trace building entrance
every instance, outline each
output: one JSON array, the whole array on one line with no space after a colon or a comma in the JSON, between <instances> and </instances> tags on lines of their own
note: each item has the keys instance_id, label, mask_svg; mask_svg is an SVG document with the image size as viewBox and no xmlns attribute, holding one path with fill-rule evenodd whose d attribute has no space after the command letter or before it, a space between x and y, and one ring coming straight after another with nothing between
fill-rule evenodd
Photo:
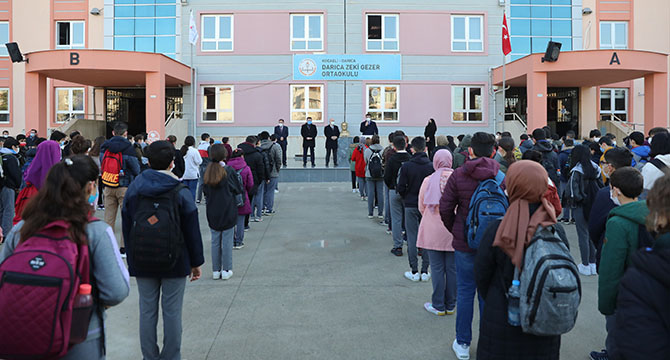
<instances>
[{"instance_id":1,"label":"building entrance","mask_svg":"<svg viewBox=\"0 0 670 360\"><path fill-rule=\"evenodd\" d=\"M147 132L146 123L146 92L145 88L128 88L105 89L106 107L107 133L108 137L112 136L112 132L113 124L117 121L122 121L128 123L128 134L135 135ZM182 88L166 88L165 95L166 117L175 116L180 116L183 104L183 95Z\"/></svg>"},{"instance_id":2,"label":"building entrance","mask_svg":"<svg viewBox=\"0 0 670 360\"><path fill-rule=\"evenodd\" d=\"M578 132L579 126L579 88L550 88L547 89L547 125L556 133L562 137L570 130ZM506 91L505 108L505 120L514 120L514 113L525 122L528 123L527 114L527 91L525 87L513 87ZM534 129L530 128L526 130L531 133Z\"/></svg>"}]
</instances>

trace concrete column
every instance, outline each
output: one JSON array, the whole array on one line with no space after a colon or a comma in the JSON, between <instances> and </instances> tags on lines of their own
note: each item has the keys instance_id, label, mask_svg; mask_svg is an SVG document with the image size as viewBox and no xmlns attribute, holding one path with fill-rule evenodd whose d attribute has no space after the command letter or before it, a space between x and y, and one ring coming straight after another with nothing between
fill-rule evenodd
<instances>
[{"instance_id":1,"label":"concrete column","mask_svg":"<svg viewBox=\"0 0 670 360\"><path fill-rule=\"evenodd\" d=\"M165 109L165 74L161 72L150 72L145 74L146 80L146 130L151 140L152 135L156 136L160 139L165 139L165 122L166 118Z\"/></svg>"},{"instance_id":2,"label":"concrete column","mask_svg":"<svg viewBox=\"0 0 670 360\"><path fill-rule=\"evenodd\" d=\"M527 123L528 127L527 131L530 133L536 128L540 128L547 125L547 74L538 72L527 73L527 96L528 102Z\"/></svg>"},{"instance_id":3,"label":"concrete column","mask_svg":"<svg viewBox=\"0 0 670 360\"><path fill-rule=\"evenodd\" d=\"M644 76L645 90L645 107L644 105L645 113L644 120L645 128L645 132L647 132L654 127L668 127L668 113L667 109L668 93L667 85L668 87L667 73L655 73Z\"/></svg>"},{"instance_id":4,"label":"concrete column","mask_svg":"<svg viewBox=\"0 0 670 360\"><path fill-rule=\"evenodd\" d=\"M25 112L25 129L27 133L33 128L38 131L39 136L48 138L47 130L48 126L47 111L47 78L44 74L25 72L25 97L26 101Z\"/></svg>"},{"instance_id":5,"label":"concrete column","mask_svg":"<svg viewBox=\"0 0 670 360\"><path fill-rule=\"evenodd\" d=\"M578 138L588 137L590 131L598 128L599 112L598 96L597 87L581 87L580 92L579 131Z\"/></svg>"}]
</instances>

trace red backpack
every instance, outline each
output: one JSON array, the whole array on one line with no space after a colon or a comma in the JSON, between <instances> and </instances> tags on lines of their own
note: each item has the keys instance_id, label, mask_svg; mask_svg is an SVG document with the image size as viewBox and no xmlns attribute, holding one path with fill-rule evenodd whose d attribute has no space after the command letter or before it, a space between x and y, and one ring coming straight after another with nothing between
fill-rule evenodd
<instances>
[{"instance_id":1,"label":"red backpack","mask_svg":"<svg viewBox=\"0 0 670 360\"><path fill-rule=\"evenodd\" d=\"M101 162L102 183L106 186L115 188L120 186L120 175L123 168L123 162L122 153L114 153L107 150L103 156L102 164Z\"/></svg>"},{"instance_id":2,"label":"red backpack","mask_svg":"<svg viewBox=\"0 0 670 360\"><path fill-rule=\"evenodd\" d=\"M73 321L73 304L80 285L90 283L89 275L90 259L87 245L78 245L70 240L69 224L61 220L50 223L41 230L16 247L13 253L0 264L0 359L26 359L30 358L55 359L64 356L72 345L71 334L81 334L83 329L88 329L92 307L86 309L83 317L77 309L79 321Z\"/></svg>"},{"instance_id":3,"label":"red backpack","mask_svg":"<svg viewBox=\"0 0 670 360\"><path fill-rule=\"evenodd\" d=\"M13 224L15 225L22 220L22 215L23 211L27 204L30 199L38 193L38 189L34 186L31 183L27 182L25 187L20 191L17 197L15 204L15 216L13 220Z\"/></svg>"}]
</instances>

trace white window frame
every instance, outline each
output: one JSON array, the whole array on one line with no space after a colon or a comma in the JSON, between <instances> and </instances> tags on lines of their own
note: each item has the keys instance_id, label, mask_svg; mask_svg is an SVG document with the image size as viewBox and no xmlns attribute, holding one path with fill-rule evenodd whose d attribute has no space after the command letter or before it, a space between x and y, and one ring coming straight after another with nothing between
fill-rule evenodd
<instances>
[{"instance_id":1,"label":"white window frame","mask_svg":"<svg viewBox=\"0 0 670 360\"><path fill-rule=\"evenodd\" d=\"M317 13L297 13L293 14L290 14L290 51L301 51L305 52L320 51L324 51L324 19L323 14ZM318 16L320 20L320 38L311 38L309 35L309 16ZM293 30L294 23L294 19L297 15L305 18L304 24L305 28L304 30L305 36L304 38L293 38L294 31ZM294 49L293 46L294 41L304 41L306 48L304 49ZM309 49L309 41L321 41L321 47L316 49Z\"/></svg>"},{"instance_id":2,"label":"white window frame","mask_svg":"<svg viewBox=\"0 0 670 360\"><path fill-rule=\"evenodd\" d=\"M233 85L202 85L201 88L202 105L201 122L206 123L234 123L235 118L234 113L234 93L235 93ZM231 109L224 109L220 108L220 103L219 94L221 89L229 89L231 94ZM205 88L215 88L215 109L206 109L205 99L204 94ZM228 113L227 112L231 113L231 120L223 120L219 119L219 114L224 112ZM215 113L217 120L206 120L204 114L206 113Z\"/></svg>"},{"instance_id":3,"label":"white window frame","mask_svg":"<svg viewBox=\"0 0 670 360\"><path fill-rule=\"evenodd\" d=\"M366 109L366 113L374 114L375 113L381 113L381 119L375 119L373 116L373 120L377 122L390 123L398 123L400 120L400 111L399 113L400 105L400 84L366 84L366 100L365 105ZM370 88L378 86L381 90L380 98L382 99L382 109L373 109L369 108L370 100ZM385 98L386 87L395 87L396 91L396 109L386 109L385 107L386 103ZM396 120L384 120L384 113L397 113Z\"/></svg>"},{"instance_id":4,"label":"white window frame","mask_svg":"<svg viewBox=\"0 0 670 360\"><path fill-rule=\"evenodd\" d=\"M599 108L600 120L604 115L610 117L610 120L614 120L614 116L621 115L625 115L626 117L625 121L628 121L628 114L629 88L600 88L599 99L600 100L598 104ZM625 97L624 101L625 109L623 110L616 110L616 103L615 92L623 90ZM610 92L610 110L602 110L601 106L602 98L602 92L605 91Z\"/></svg>"},{"instance_id":5,"label":"white window frame","mask_svg":"<svg viewBox=\"0 0 670 360\"><path fill-rule=\"evenodd\" d=\"M56 39L55 43L57 49L72 49L85 48L86 36L86 21L76 20L74 21L56 21L56 29L55 33ZM63 23L69 23L69 27L70 35L69 39L70 45L58 45L59 39L59 25ZM82 24L83 38L82 36L83 43L79 44L80 43L74 44L74 23Z\"/></svg>"},{"instance_id":6,"label":"white window frame","mask_svg":"<svg viewBox=\"0 0 670 360\"><path fill-rule=\"evenodd\" d=\"M54 94L55 114L54 123L66 123L67 121L58 121L58 115L62 114L66 114L70 115L68 120L71 120L77 118L77 115L81 115L80 119L85 117L86 101L86 89L83 87L56 87ZM68 104L69 107L68 110L58 110L58 92L62 90L67 90L69 99ZM73 93L78 90L78 91L82 91L82 110L73 110L73 100L74 98Z\"/></svg>"},{"instance_id":7,"label":"white window frame","mask_svg":"<svg viewBox=\"0 0 670 360\"><path fill-rule=\"evenodd\" d=\"M291 84L290 87L289 97L290 115L290 122L299 123L306 123L306 119L309 115L309 113L321 112L322 115L320 120L313 119L313 123L323 123L325 118L324 103L324 94L325 88L324 84ZM294 89L300 87L305 88L305 102L304 100L305 108L303 109L293 109L293 97ZM309 87L320 87L320 97L321 109L313 109L309 107ZM293 113L305 113L305 120L293 120Z\"/></svg>"},{"instance_id":8,"label":"white window frame","mask_svg":"<svg viewBox=\"0 0 670 360\"><path fill-rule=\"evenodd\" d=\"M484 15L451 15L451 52L484 52ZM480 22L480 32L481 38L477 40L478 39L470 39L470 18L479 18ZM465 39L454 39L455 29L455 19L463 17L465 26L464 33L465 31ZM454 47L454 42L465 43L467 48L464 50L456 50ZM470 43L481 43L481 50L470 50Z\"/></svg>"},{"instance_id":9,"label":"white window frame","mask_svg":"<svg viewBox=\"0 0 670 360\"><path fill-rule=\"evenodd\" d=\"M200 40L201 52L230 52L234 51L234 15L230 14L205 14L201 15ZM220 19L226 17L230 18L230 38L223 38L219 37L220 33ZM205 38L205 30L204 32L205 20L207 18L215 18L215 38ZM219 42L230 42L231 46L230 50L223 49L219 49ZM213 42L216 44L216 49L205 50L203 44Z\"/></svg>"},{"instance_id":10,"label":"white window frame","mask_svg":"<svg viewBox=\"0 0 670 360\"><path fill-rule=\"evenodd\" d=\"M599 25L600 33L599 32L600 37L599 42L601 49L628 49L629 25L627 21L601 21ZM625 32L624 36L625 44L615 44L616 36L616 25L620 24L624 24ZM611 42L610 44L604 44L602 35L603 33L603 25L607 25L609 29Z\"/></svg>"},{"instance_id":11,"label":"white window frame","mask_svg":"<svg viewBox=\"0 0 670 360\"><path fill-rule=\"evenodd\" d=\"M7 120L5 121L0 120L0 123L5 124L9 124L10 122L11 99L11 92L9 88L0 88L0 92L6 91L7 93L7 110L0 110L0 115L7 115Z\"/></svg>"},{"instance_id":12,"label":"white window frame","mask_svg":"<svg viewBox=\"0 0 670 360\"><path fill-rule=\"evenodd\" d=\"M453 85L451 88L451 95L452 99L451 106L452 107L451 114L451 118L452 122L459 123L484 123L484 108L485 104L484 93L484 86L478 85ZM465 88L467 95L471 91L469 90L475 88L480 90L480 95L482 99L481 104L481 109L470 109L470 97L466 96L463 103L465 109L458 109L454 107L456 103L455 98L458 95L460 95L458 91L455 90L458 88ZM469 114L470 113L478 113L482 114L481 120L469 120L469 115L467 116L468 118L464 120L454 120L454 114L456 112Z\"/></svg>"},{"instance_id":13,"label":"white window frame","mask_svg":"<svg viewBox=\"0 0 670 360\"><path fill-rule=\"evenodd\" d=\"M0 24L6 24L7 26L7 39L6 43L10 42L10 26L9 21L0 21ZM9 57L9 55L7 50L6 47L4 51L8 53L6 54L0 54L0 57Z\"/></svg>"},{"instance_id":14,"label":"white window frame","mask_svg":"<svg viewBox=\"0 0 670 360\"><path fill-rule=\"evenodd\" d=\"M365 13L365 37L366 51L375 52L400 52L399 31L399 14L369 13ZM380 41L381 43L381 49L369 49L369 41L371 41L368 37L369 35L369 16L381 16L382 20L381 39L372 39L372 41ZM396 38L386 38L384 30L385 28L385 17L395 17L396 31ZM387 41L394 41L398 44L396 49L385 49L383 43Z\"/></svg>"}]
</instances>

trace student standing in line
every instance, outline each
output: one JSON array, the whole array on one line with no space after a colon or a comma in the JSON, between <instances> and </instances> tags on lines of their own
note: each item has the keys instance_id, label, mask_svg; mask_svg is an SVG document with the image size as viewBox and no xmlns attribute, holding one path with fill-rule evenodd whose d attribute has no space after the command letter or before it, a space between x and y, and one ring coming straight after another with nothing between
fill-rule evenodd
<instances>
[{"instance_id":1,"label":"student standing in line","mask_svg":"<svg viewBox=\"0 0 670 360\"><path fill-rule=\"evenodd\" d=\"M195 138L192 136L187 136L181 149L181 153L184 159L185 165L185 171L183 177L183 182L192 193L194 202L196 199L196 193L199 176L199 167L202 162L202 158L199 152L195 147Z\"/></svg>"},{"instance_id":2,"label":"student standing in line","mask_svg":"<svg viewBox=\"0 0 670 360\"><path fill-rule=\"evenodd\" d=\"M355 164L355 172L358 183L359 192L361 197L361 201L365 201L367 198L367 190L365 173L366 169L366 164L364 156L364 152L368 145L361 141L353 151L351 159Z\"/></svg>"},{"instance_id":3,"label":"student standing in line","mask_svg":"<svg viewBox=\"0 0 670 360\"><path fill-rule=\"evenodd\" d=\"M359 143L359 137L356 135L353 139L353 143L349 145L347 157L349 164L351 174L352 188L352 193L356 193L358 189L357 188L356 165L356 163L353 157L354 150L358 147Z\"/></svg>"},{"instance_id":4,"label":"student standing in line","mask_svg":"<svg viewBox=\"0 0 670 360\"><path fill-rule=\"evenodd\" d=\"M229 183L229 177L236 176L235 171L231 166L225 166L224 159L228 156L224 144L215 144L210 147L208 156L211 161L203 176L204 190L206 198L206 214L211 233L212 262L213 280L221 279L226 280L232 278L232 255L234 235L234 230L238 216L238 210Z\"/></svg>"},{"instance_id":5,"label":"student standing in line","mask_svg":"<svg viewBox=\"0 0 670 360\"><path fill-rule=\"evenodd\" d=\"M380 144L380 139L378 135L373 135L371 139L371 143L370 147L364 150L364 160L366 164L365 173L365 182L367 187L368 201L368 218L374 218L375 197L376 197L378 206L378 219L384 219L384 205L383 182L383 167L382 154L383 148ZM378 169L381 174L376 174L371 170L370 166L378 166Z\"/></svg>"},{"instance_id":6,"label":"student standing in line","mask_svg":"<svg viewBox=\"0 0 670 360\"><path fill-rule=\"evenodd\" d=\"M448 179L453 172L452 165L452 156L450 150L440 149L433 155L433 166L435 172L424 179L419 194L419 210L422 216L417 237L417 247L423 249L428 252L430 264L433 289L431 302L425 303L424 308L429 312L436 315L454 314L456 309L456 271L454 259L453 237L444 226L439 213L439 203Z\"/></svg>"},{"instance_id":7,"label":"student standing in line","mask_svg":"<svg viewBox=\"0 0 670 360\"><path fill-rule=\"evenodd\" d=\"M201 164L199 166L199 170L198 187L197 194L196 203L200 204L202 199L203 189L203 181L204 173L209 164L210 161L208 153L208 150L210 146L210 135L207 133L203 133L201 136L201 140L197 148L202 160Z\"/></svg>"},{"instance_id":8,"label":"student standing in line","mask_svg":"<svg viewBox=\"0 0 670 360\"><path fill-rule=\"evenodd\" d=\"M245 201L243 206L238 208L238 216L235 231L235 235L233 247L235 249L240 249L244 247L244 233L246 230L245 219L252 211L249 193L250 193L254 187L254 180L252 172L250 168L243 157L244 151L238 148L239 149L234 150L231 158L227 164L240 174L242 178L245 191Z\"/></svg>"},{"instance_id":9,"label":"student standing in line","mask_svg":"<svg viewBox=\"0 0 670 360\"><path fill-rule=\"evenodd\" d=\"M404 136L395 136L393 143L395 153L389 159L386 164L384 175L384 180L389 189L389 199L391 215L391 226L393 242L393 247L390 252L397 256L402 256L403 235L402 234L404 226L403 224L404 210L403 200L396 190L398 173L403 164L412 157L406 150L406 141Z\"/></svg>"},{"instance_id":10,"label":"student standing in line","mask_svg":"<svg viewBox=\"0 0 670 360\"><path fill-rule=\"evenodd\" d=\"M151 168L141 173L129 187L123 205L122 215L124 236L127 240L129 273L136 278L139 295L140 317L140 344L144 359L181 359L182 322L182 310L187 276L193 282L201 277L201 266L204 262L202 243L197 209L192 192L185 188L170 170L174 165L174 148L166 141L156 141L147 147L147 156ZM181 240L179 246L168 254L159 249L149 250L146 240L151 233L159 233L165 236L178 236ZM156 329L158 322L159 298L161 303L164 335L163 348L159 353ZM173 214L178 213L179 224L172 223L167 217L159 218L166 213ZM146 218L148 206L155 208L154 214ZM159 227L162 231L152 231L148 225ZM155 253L163 254L167 257L157 257ZM181 234L168 231L177 229ZM169 197L169 201L157 199ZM159 211L162 205L168 209ZM145 246L139 247L140 241Z\"/></svg>"}]
</instances>

